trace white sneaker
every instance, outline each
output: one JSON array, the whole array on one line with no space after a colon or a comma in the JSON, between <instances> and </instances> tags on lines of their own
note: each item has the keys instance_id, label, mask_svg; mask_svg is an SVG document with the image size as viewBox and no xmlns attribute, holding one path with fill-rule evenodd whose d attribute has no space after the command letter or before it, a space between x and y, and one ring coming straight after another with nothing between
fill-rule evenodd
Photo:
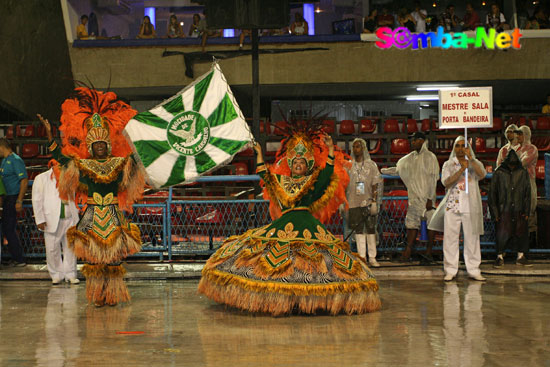
<instances>
[{"instance_id":1,"label":"white sneaker","mask_svg":"<svg viewBox=\"0 0 550 367\"><path fill-rule=\"evenodd\" d=\"M486 281L487 279L480 274L474 276L470 276L471 279L478 281Z\"/></svg>"},{"instance_id":2,"label":"white sneaker","mask_svg":"<svg viewBox=\"0 0 550 367\"><path fill-rule=\"evenodd\" d=\"M376 268L380 267L380 265L375 258L369 258L369 262L368 260L370 266L374 268Z\"/></svg>"},{"instance_id":3,"label":"white sneaker","mask_svg":"<svg viewBox=\"0 0 550 367\"><path fill-rule=\"evenodd\" d=\"M73 278L67 281L70 282L68 283L75 285L80 283L80 280L77 278Z\"/></svg>"},{"instance_id":4,"label":"white sneaker","mask_svg":"<svg viewBox=\"0 0 550 367\"><path fill-rule=\"evenodd\" d=\"M454 278L454 276L450 274L446 274L444 278L444 281L448 282L453 280Z\"/></svg>"},{"instance_id":5,"label":"white sneaker","mask_svg":"<svg viewBox=\"0 0 550 367\"><path fill-rule=\"evenodd\" d=\"M56 278L52 279L52 285L58 285L62 282L61 281L60 279L54 279Z\"/></svg>"}]
</instances>

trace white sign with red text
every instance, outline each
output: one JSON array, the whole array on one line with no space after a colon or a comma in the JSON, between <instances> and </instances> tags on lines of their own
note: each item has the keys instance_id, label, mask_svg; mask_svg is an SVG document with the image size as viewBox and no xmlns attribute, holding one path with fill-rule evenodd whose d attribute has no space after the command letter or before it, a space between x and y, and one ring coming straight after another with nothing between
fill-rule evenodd
<instances>
[{"instance_id":1,"label":"white sign with red text","mask_svg":"<svg viewBox=\"0 0 550 367\"><path fill-rule=\"evenodd\" d=\"M492 101L492 87L477 87L473 88L458 88L439 90L439 129L445 129L472 128L490 128L493 126Z\"/></svg>"}]
</instances>

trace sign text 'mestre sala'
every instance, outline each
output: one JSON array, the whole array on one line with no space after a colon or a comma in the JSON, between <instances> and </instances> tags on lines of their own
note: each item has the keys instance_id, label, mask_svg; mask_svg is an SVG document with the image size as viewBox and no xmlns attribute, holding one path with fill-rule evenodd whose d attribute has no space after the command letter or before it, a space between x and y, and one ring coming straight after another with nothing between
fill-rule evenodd
<instances>
[{"instance_id":1,"label":"sign text 'mestre sala'","mask_svg":"<svg viewBox=\"0 0 550 367\"><path fill-rule=\"evenodd\" d=\"M522 35L517 27L510 33L503 32L497 33L495 29L491 29L487 30L482 27L478 27L473 35L464 32L446 33L441 25L436 32L412 33L405 27L399 27L394 30L388 27L381 27L376 30L376 35L379 40L375 42L376 46L382 49L388 49L393 46L399 49L404 49L410 47L414 50L418 49L433 48L439 48L448 49L452 48L461 49L467 49L470 44L476 48L480 48L484 46L488 49L506 49L510 48L517 49L521 48L519 41Z\"/></svg>"}]
</instances>

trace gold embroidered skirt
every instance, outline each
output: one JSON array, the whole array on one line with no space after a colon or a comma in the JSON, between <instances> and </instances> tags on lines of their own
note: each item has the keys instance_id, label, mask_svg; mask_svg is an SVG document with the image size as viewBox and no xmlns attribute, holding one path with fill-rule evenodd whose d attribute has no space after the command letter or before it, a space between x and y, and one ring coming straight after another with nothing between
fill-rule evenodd
<instances>
[{"instance_id":1,"label":"gold embroidered skirt","mask_svg":"<svg viewBox=\"0 0 550 367\"><path fill-rule=\"evenodd\" d=\"M375 311L381 307L376 280L367 265L351 253L347 244L334 237L324 226L307 211L290 211L267 226L250 230L241 235L228 238L216 253L209 259L204 268L198 291L217 302L244 310L271 314L275 316L295 312L305 313L356 314Z\"/></svg>"}]
</instances>

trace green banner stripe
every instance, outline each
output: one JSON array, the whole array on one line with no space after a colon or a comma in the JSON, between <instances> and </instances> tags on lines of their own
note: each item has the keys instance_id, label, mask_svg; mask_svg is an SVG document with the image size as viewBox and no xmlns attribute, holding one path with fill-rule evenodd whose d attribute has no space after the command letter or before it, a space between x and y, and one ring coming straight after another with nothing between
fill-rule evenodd
<instances>
[{"instance_id":1,"label":"green banner stripe","mask_svg":"<svg viewBox=\"0 0 550 367\"><path fill-rule=\"evenodd\" d=\"M198 175L199 174L201 174L213 168L217 165L215 161L211 159L209 155L204 152L199 152L195 157L195 162Z\"/></svg>"},{"instance_id":2,"label":"green banner stripe","mask_svg":"<svg viewBox=\"0 0 550 367\"><path fill-rule=\"evenodd\" d=\"M135 141L133 143L137 152L139 153L139 156L144 166L147 167L157 159L157 158L171 149L169 144L165 141L154 141L141 140Z\"/></svg>"},{"instance_id":3,"label":"green banner stripe","mask_svg":"<svg viewBox=\"0 0 550 367\"><path fill-rule=\"evenodd\" d=\"M201 106L206 94L214 72L210 72L205 78L195 85L194 90L193 110L198 112L200 110Z\"/></svg>"},{"instance_id":4,"label":"green banner stripe","mask_svg":"<svg viewBox=\"0 0 550 367\"><path fill-rule=\"evenodd\" d=\"M137 115L132 118L147 125L160 128L166 129L167 126L169 122L168 122L154 114L148 111L137 114Z\"/></svg>"},{"instance_id":5,"label":"green banner stripe","mask_svg":"<svg viewBox=\"0 0 550 367\"><path fill-rule=\"evenodd\" d=\"M229 95L226 93L224 97L220 103L208 118L211 127L222 125L233 120L238 117L238 115L235 109L233 104L230 99Z\"/></svg>"},{"instance_id":6,"label":"green banner stripe","mask_svg":"<svg viewBox=\"0 0 550 367\"><path fill-rule=\"evenodd\" d=\"M186 157L184 156L179 156L172 168L170 176L166 183L163 184L162 187L166 187L174 185L181 183L185 180L184 173L186 161Z\"/></svg>"},{"instance_id":7,"label":"green banner stripe","mask_svg":"<svg viewBox=\"0 0 550 367\"><path fill-rule=\"evenodd\" d=\"M182 99L182 95L179 95L171 101L161 106L166 110L174 115L184 111L183 101Z\"/></svg>"},{"instance_id":8,"label":"green banner stripe","mask_svg":"<svg viewBox=\"0 0 550 367\"><path fill-rule=\"evenodd\" d=\"M209 143L213 145L231 155L235 154L240 151L241 148L249 142L245 141L239 141L222 138L216 137L210 137Z\"/></svg>"}]
</instances>

